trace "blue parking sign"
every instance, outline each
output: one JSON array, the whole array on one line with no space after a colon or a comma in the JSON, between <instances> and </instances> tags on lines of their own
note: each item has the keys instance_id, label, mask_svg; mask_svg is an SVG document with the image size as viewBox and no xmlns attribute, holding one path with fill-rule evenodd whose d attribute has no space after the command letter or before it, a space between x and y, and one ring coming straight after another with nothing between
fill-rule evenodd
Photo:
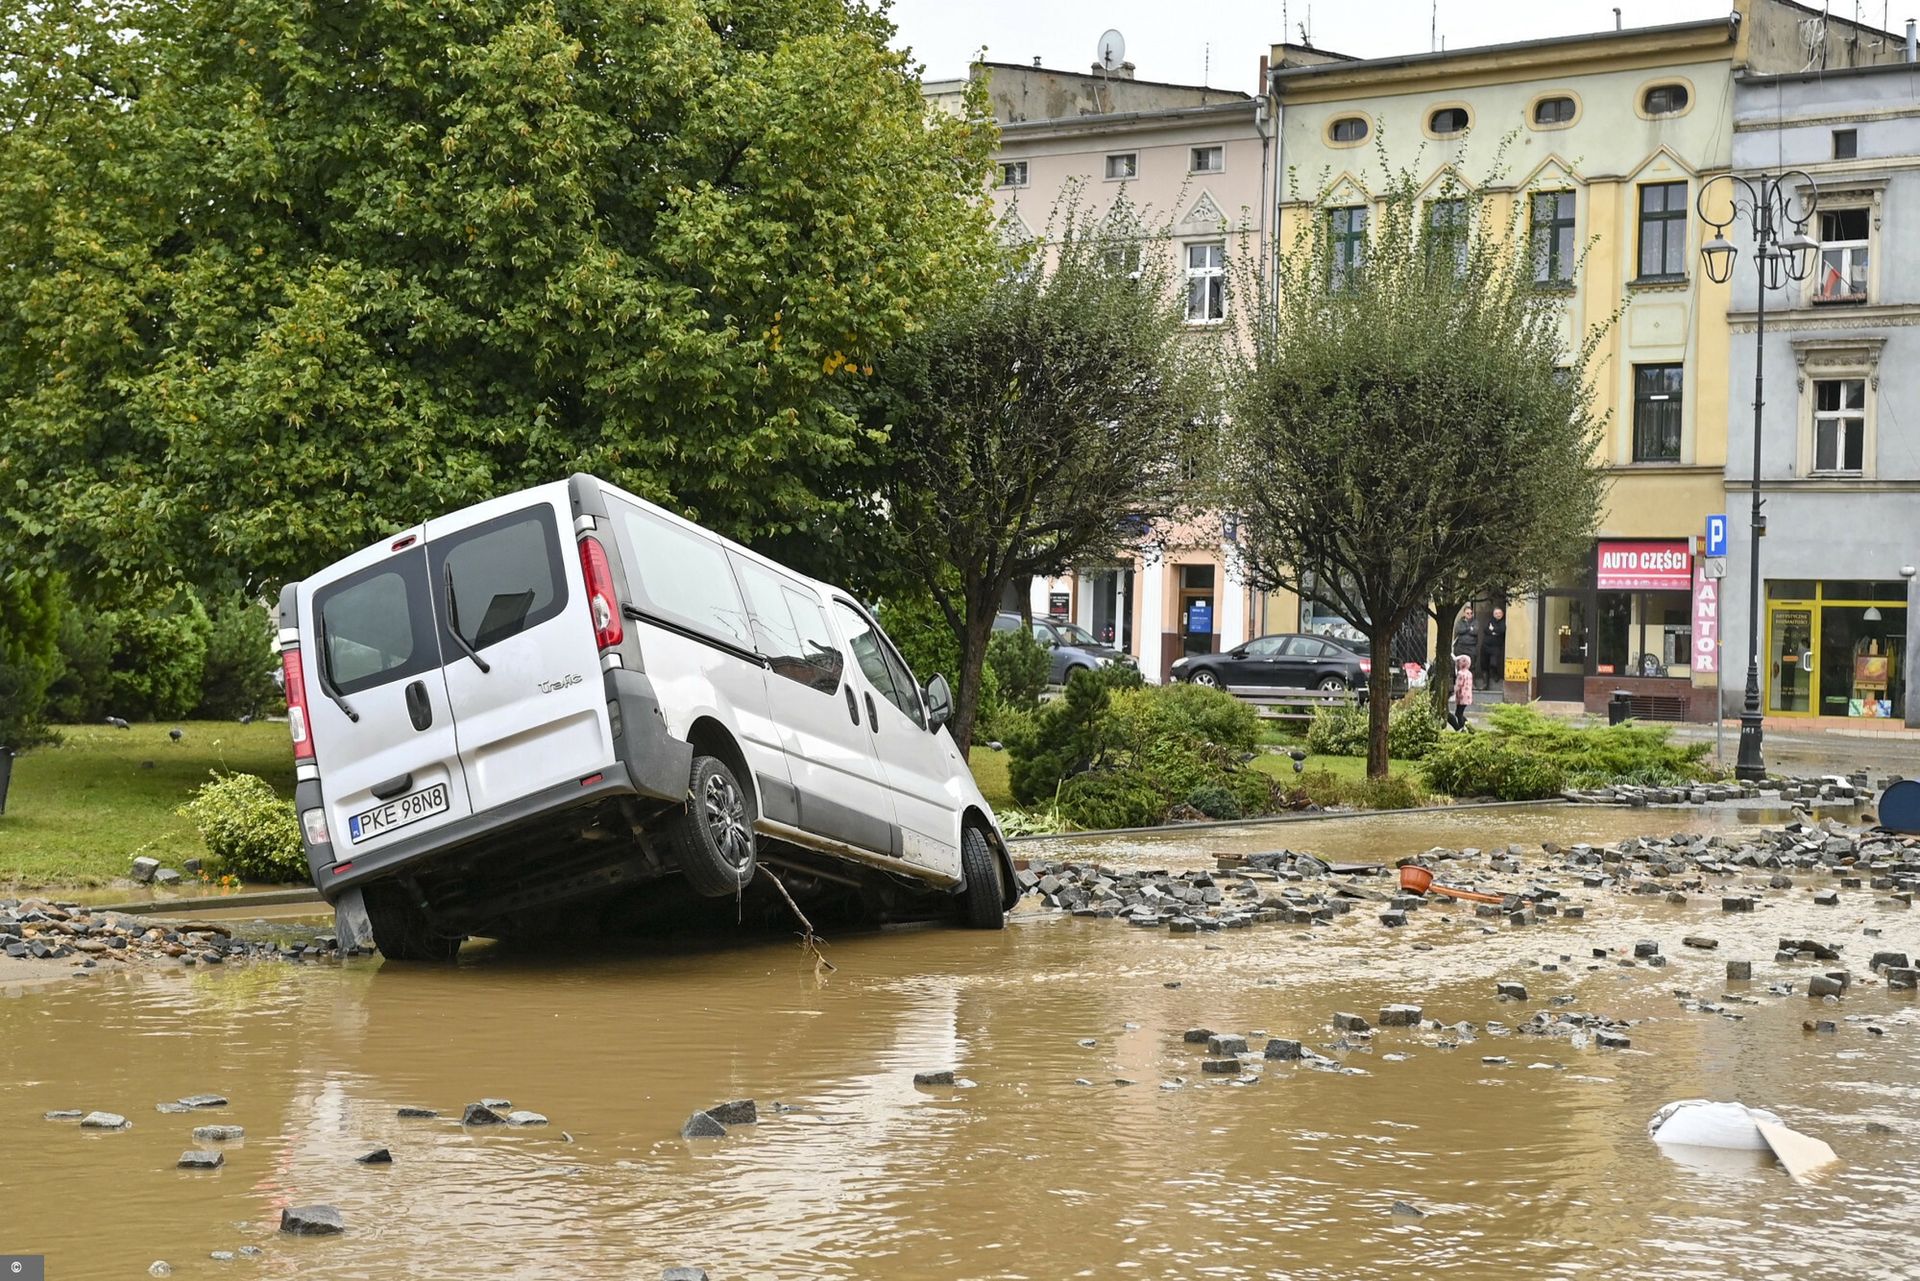
<instances>
[{"instance_id":1,"label":"blue parking sign","mask_svg":"<svg viewBox=\"0 0 1920 1281\"><path fill-rule=\"evenodd\" d=\"M1711 557L1723 557L1727 555L1728 532L1726 514L1709 515L1706 520L1706 556Z\"/></svg>"}]
</instances>

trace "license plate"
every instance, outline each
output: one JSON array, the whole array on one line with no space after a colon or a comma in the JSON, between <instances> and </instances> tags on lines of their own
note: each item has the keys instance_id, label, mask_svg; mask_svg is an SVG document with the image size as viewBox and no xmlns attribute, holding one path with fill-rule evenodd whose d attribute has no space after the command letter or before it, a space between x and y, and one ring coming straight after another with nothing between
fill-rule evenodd
<instances>
[{"instance_id":1,"label":"license plate","mask_svg":"<svg viewBox=\"0 0 1920 1281\"><path fill-rule=\"evenodd\" d=\"M451 805L446 783L438 783L375 807L351 817L348 824L351 843L357 843L447 811Z\"/></svg>"}]
</instances>

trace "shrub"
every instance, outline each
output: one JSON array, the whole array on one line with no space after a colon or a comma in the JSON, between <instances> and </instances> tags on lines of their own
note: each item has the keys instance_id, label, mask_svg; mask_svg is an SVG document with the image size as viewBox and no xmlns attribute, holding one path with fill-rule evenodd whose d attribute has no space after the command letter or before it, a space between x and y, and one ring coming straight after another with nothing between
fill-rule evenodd
<instances>
[{"instance_id":1,"label":"shrub","mask_svg":"<svg viewBox=\"0 0 1920 1281\"><path fill-rule=\"evenodd\" d=\"M1113 701L1116 734L1121 744L1140 745L1173 740L1194 749L1208 746L1239 754L1253 752L1260 736L1260 721L1254 708L1222 690L1184 683L1173 683L1156 687L1140 687L1115 694Z\"/></svg>"},{"instance_id":2,"label":"shrub","mask_svg":"<svg viewBox=\"0 0 1920 1281\"><path fill-rule=\"evenodd\" d=\"M1017 724L1011 734L1003 739L1009 752L1009 782L1013 796L1020 805L1029 807L1052 798L1066 780L1097 765L1109 738L1109 691L1089 673L1079 672L1070 680L1064 696L1042 707L1027 720Z\"/></svg>"},{"instance_id":3,"label":"shrub","mask_svg":"<svg viewBox=\"0 0 1920 1281\"><path fill-rule=\"evenodd\" d=\"M1025 627L1012 630L993 632L988 644L986 662L994 671L1001 699L1010 707L1019 710L1034 708L1051 674L1051 656Z\"/></svg>"},{"instance_id":4,"label":"shrub","mask_svg":"<svg viewBox=\"0 0 1920 1281\"><path fill-rule=\"evenodd\" d=\"M1209 782L1193 790L1185 799L1185 803L1211 819L1226 820L1238 819L1244 816L1244 811L1234 793L1221 782Z\"/></svg>"},{"instance_id":5,"label":"shrub","mask_svg":"<svg viewBox=\"0 0 1920 1281\"><path fill-rule=\"evenodd\" d=\"M291 881L305 879L309 874L293 803L280 798L264 780L251 774L214 774L212 782L201 785L177 812L195 823L218 870L251 881Z\"/></svg>"},{"instance_id":6,"label":"shrub","mask_svg":"<svg viewBox=\"0 0 1920 1281\"><path fill-rule=\"evenodd\" d=\"M153 608L108 611L101 620L115 635L115 648L109 682L109 712L132 719L167 719L185 717L199 701L211 626L205 609L191 593L179 588Z\"/></svg>"},{"instance_id":7,"label":"shrub","mask_svg":"<svg viewBox=\"0 0 1920 1281\"><path fill-rule=\"evenodd\" d=\"M1354 705L1316 708L1307 733L1307 748L1311 754L1333 756L1364 756L1367 752L1369 726L1367 709Z\"/></svg>"},{"instance_id":8,"label":"shrub","mask_svg":"<svg viewBox=\"0 0 1920 1281\"><path fill-rule=\"evenodd\" d=\"M195 715L219 720L247 714L255 715L279 702L280 694L273 680L275 630L272 616L262 604L238 592L213 601L199 701Z\"/></svg>"},{"instance_id":9,"label":"shrub","mask_svg":"<svg viewBox=\"0 0 1920 1281\"><path fill-rule=\"evenodd\" d=\"M22 574L11 579L0 578L0 747L21 751L50 739L45 720L48 692L59 669L58 638L65 599L60 580L49 577L33 577Z\"/></svg>"},{"instance_id":10,"label":"shrub","mask_svg":"<svg viewBox=\"0 0 1920 1281\"><path fill-rule=\"evenodd\" d=\"M1429 785L1457 796L1485 795L1508 799L1535 799L1555 795L1569 787L1598 787L1621 783L1676 785L1709 777L1708 744L1674 744L1664 728L1633 724L1585 728L1552 719L1525 705L1498 705L1491 710L1485 732L1468 735L1449 735L1426 764Z\"/></svg>"},{"instance_id":11,"label":"shrub","mask_svg":"<svg viewBox=\"0 0 1920 1281\"><path fill-rule=\"evenodd\" d=\"M1444 730L1444 720L1433 708L1431 701L1416 691L1407 695L1394 704L1390 712L1388 737L1390 757L1403 760L1417 760L1425 757L1442 738Z\"/></svg>"},{"instance_id":12,"label":"shrub","mask_svg":"<svg viewBox=\"0 0 1920 1281\"><path fill-rule=\"evenodd\" d=\"M1144 688L1146 684L1144 676L1137 667L1129 663L1114 662L1096 670L1096 678L1111 691L1117 692Z\"/></svg>"},{"instance_id":13,"label":"shrub","mask_svg":"<svg viewBox=\"0 0 1920 1281\"><path fill-rule=\"evenodd\" d=\"M64 723L94 723L110 713L112 667L116 633L97 611L80 607L68 607L61 616L58 637L60 671L49 692L48 713L53 720Z\"/></svg>"},{"instance_id":14,"label":"shrub","mask_svg":"<svg viewBox=\"0 0 1920 1281\"><path fill-rule=\"evenodd\" d=\"M1457 797L1490 797L1502 800L1544 799L1558 795L1567 785L1565 771L1556 760L1529 752L1490 733L1449 734L1422 762L1423 777L1429 788Z\"/></svg>"},{"instance_id":15,"label":"shrub","mask_svg":"<svg viewBox=\"0 0 1920 1281\"><path fill-rule=\"evenodd\" d=\"M1091 830L1109 828L1149 826L1161 822L1168 808L1168 802L1144 771L1122 767L1082 773L1068 779L1058 787L1058 812L1076 827Z\"/></svg>"},{"instance_id":16,"label":"shrub","mask_svg":"<svg viewBox=\"0 0 1920 1281\"><path fill-rule=\"evenodd\" d=\"M1348 804L1361 808L1377 810L1407 809L1425 804L1428 798L1414 782L1406 776L1391 774L1380 778L1364 777L1350 782L1345 789L1345 798Z\"/></svg>"}]
</instances>

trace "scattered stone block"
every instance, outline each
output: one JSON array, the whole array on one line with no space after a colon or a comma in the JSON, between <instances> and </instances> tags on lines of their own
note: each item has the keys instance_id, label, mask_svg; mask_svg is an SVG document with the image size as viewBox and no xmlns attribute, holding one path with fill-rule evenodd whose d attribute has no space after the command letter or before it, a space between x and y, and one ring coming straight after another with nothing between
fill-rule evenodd
<instances>
[{"instance_id":1,"label":"scattered stone block","mask_svg":"<svg viewBox=\"0 0 1920 1281\"><path fill-rule=\"evenodd\" d=\"M1497 982L1496 987L1496 998L1502 1000L1525 1001L1529 999L1528 991L1523 984L1516 982Z\"/></svg>"},{"instance_id":2,"label":"scattered stone block","mask_svg":"<svg viewBox=\"0 0 1920 1281\"><path fill-rule=\"evenodd\" d=\"M355 1158L357 1163L368 1165L389 1165L394 1162L389 1148L381 1147L367 1152Z\"/></svg>"},{"instance_id":3,"label":"scattered stone block","mask_svg":"<svg viewBox=\"0 0 1920 1281\"><path fill-rule=\"evenodd\" d=\"M1718 948L1718 940L1710 937L1688 935L1683 940L1683 945L1689 947L1702 950L1713 950Z\"/></svg>"},{"instance_id":4,"label":"scattered stone block","mask_svg":"<svg viewBox=\"0 0 1920 1281\"><path fill-rule=\"evenodd\" d=\"M218 1151L200 1150L190 1150L182 1153L177 1163L178 1168L201 1169L214 1169L224 1164L224 1155Z\"/></svg>"},{"instance_id":5,"label":"scattered stone block","mask_svg":"<svg viewBox=\"0 0 1920 1281\"><path fill-rule=\"evenodd\" d=\"M439 1114L435 1109L411 1106L403 1106L397 1109L397 1116L401 1118L416 1119L430 1119L437 1118Z\"/></svg>"},{"instance_id":6,"label":"scattered stone block","mask_svg":"<svg viewBox=\"0 0 1920 1281\"><path fill-rule=\"evenodd\" d=\"M496 1125L505 1123L505 1118L485 1102L468 1104L463 1113L462 1124L472 1126Z\"/></svg>"},{"instance_id":7,"label":"scattered stone block","mask_svg":"<svg viewBox=\"0 0 1920 1281\"><path fill-rule=\"evenodd\" d=\"M122 1130L130 1128L130 1123L124 1116L104 1111L92 1111L80 1119L81 1128L109 1130Z\"/></svg>"},{"instance_id":8,"label":"scattered stone block","mask_svg":"<svg viewBox=\"0 0 1920 1281\"><path fill-rule=\"evenodd\" d=\"M548 1118L542 1114L528 1110L515 1110L510 1112L505 1116L506 1125L518 1127L533 1127L544 1126L548 1124Z\"/></svg>"},{"instance_id":9,"label":"scattered stone block","mask_svg":"<svg viewBox=\"0 0 1920 1281\"><path fill-rule=\"evenodd\" d=\"M344 1232L344 1221L340 1211L329 1205L283 1208L279 1231L293 1235L332 1235Z\"/></svg>"},{"instance_id":10,"label":"scattered stone block","mask_svg":"<svg viewBox=\"0 0 1920 1281\"><path fill-rule=\"evenodd\" d=\"M1303 1058L1303 1046L1298 1040L1275 1038L1269 1040L1264 1050L1264 1056L1267 1060L1278 1061L1297 1061Z\"/></svg>"},{"instance_id":11,"label":"scattered stone block","mask_svg":"<svg viewBox=\"0 0 1920 1281\"><path fill-rule=\"evenodd\" d=\"M1383 1027L1408 1027L1418 1025L1422 1015L1422 1007L1406 1004L1383 1006L1378 1015L1378 1026Z\"/></svg>"},{"instance_id":12,"label":"scattered stone block","mask_svg":"<svg viewBox=\"0 0 1920 1281\"><path fill-rule=\"evenodd\" d=\"M140 856L133 859L130 874L133 880L140 884L151 884L161 866L158 860L145 856Z\"/></svg>"},{"instance_id":13,"label":"scattered stone block","mask_svg":"<svg viewBox=\"0 0 1920 1281\"><path fill-rule=\"evenodd\" d=\"M1211 1037L1206 1045L1208 1054L1217 1057L1242 1054L1248 1052L1248 1042L1244 1036L1222 1034Z\"/></svg>"},{"instance_id":14,"label":"scattered stone block","mask_svg":"<svg viewBox=\"0 0 1920 1281\"><path fill-rule=\"evenodd\" d=\"M1344 1032L1364 1032L1370 1030L1370 1026L1364 1018L1356 1014L1342 1012L1338 1012L1333 1015L1332 1022L1335 1029Z\"/></svg>"},{"instance_id":15,"label":"scattered stone block","mask_svg":"<svg viewBox=\"0 0 1920 1281\"><path fill-rule=\"evenodd\" d=\"M921 1086L951 1086L955 1084L955 1073L951 1070L938 1070L940 1071L919 1072L914 1074L914 1084ZM707 1115L703 1113L695 1115Z\"/></svg>"},{"instance_id":16,"label":"scattered stone block","mask_svg":"<svg viewBox=\"0 0 1920 1281\"><path fill-rule=\"evenodd\" d=\"M1726 962L1726 975L1729 980L1752 980L1752 962L1748 960L1731 961Z\"/></svg>"},{"instance_id":17,"label":"scattered stone block","mask_svg":"<svg viewBox=\"0 0 1920 1281\"><path fill-rule=\"evenodd\" d=\"M196 1109L224 1107L229 1105L229 1101L225 1096L208 1093L188 1096L178 1100L179 1106L189 1109Z\"/></svg>"},{"instance_id":18,"label":"scattered stone block","mask_svg":"<svg viewBox=\"0 0 1920 1281\"><path fill-rule=\"evenodd\" d=\"M226 1142L244 1139L244 1128L236 1125L210 1125L193 1128L192 1135L194 1140L200 1142Z\"/></svg>"},{"instance_id":19,"label":"scattered stone block","mask_svg":"<svg viewBox=\"0 0 1920 1281\"><path fill-rule=\"evenodd\" d=\"M758 1115L756 1103L751 1098L726 1102L709 1108L706 1112L722 1123L729 1126L757 1123Z\"/></svg>"},{"instance_id":20,"label":"scattered stone block","mask_svg":"<svg viewBox=\"0 0 1920 1281\"><path fill-rule=\"evenodd\" d=\"M708 1273L703 1269L697 1267L681 1266L666 1268L662 1275L661 1281L709 1281Z\"/></svg>"},{"instance_id":21,"label":"scattered stone block","mask_svg":"<svg viewBox=\"0 0 1920 1281\"><path fill-rule=\"evenodd\" d=\"M1595 1044L1602 1048L1613 1049L1625 1049L1631 1047L1631 1040L1626 1034L1608 1030L1602 1030L1595 1033Z\"/></svg>"},{"instance_id":22,"label":"scattered stone block","mask_svg":"<svg viewBox=\"0 0 1920 1281\"><path fill-rule=\"evenodd\" d=\"M683 1139L714 1138L725 1137L727 1133L726 1127L705 1112L694 1112L683 1125L680 1135Z\"/></svg>"},{"instance_id":23,"label":"scattered stone block","mask_svg":"<svg viewBox=\"0 0 1920 1281\"><path fill-rule=\"evenodd\" d=\"M1389 1213L1395 1216L1421 1218L1426 1217L1426 1212L1403 1200L1394 1200Z\"/></svg>"},{"instance_id":24,"label":"scattered stone block","mask_svg":"<svg viewBox=\"0 0 1920 1281\"><path fill-rule=\"evenodd\" d=\"M1816 999L1831 996L1839 997L1845 990L1844 984L1828 975L1812 975L1808 981L1808 997Z\"/></svg>"},{"instance_id":25,"label":"scattered stone block","mask_svg":"<svg viewBox=\"0 0 1920 1281\"><path fill-rule=\"evenodd\" d=\"M1215 1034L1212 1029L1198 1027L1187 1029L1183 1036L1185 1042L1191 1044L1203 1044L1209 1041Z\"/></svg>"},{"instance_id":26,"label":"scattered stone block","mask_svg":"<svg viewBox=\"0 0 1920 1281\"><path fill-rule=\"evenodd\" d=\"M1237 1058L1210 1058L1202 1060L1201 1065L1203 1072L1211 1074L1237 1074L1242 1066Z\"/></svg>"}]
</instances>

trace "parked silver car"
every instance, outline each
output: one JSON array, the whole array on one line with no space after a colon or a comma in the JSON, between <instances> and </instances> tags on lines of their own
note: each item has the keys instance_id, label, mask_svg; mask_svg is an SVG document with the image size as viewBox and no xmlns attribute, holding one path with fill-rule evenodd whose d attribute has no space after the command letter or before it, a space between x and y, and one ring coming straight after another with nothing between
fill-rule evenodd
<instances>
[{"instance_id":1,"label":"parked silver car","mask_svg":"<svg viewBox=\"0 0 1920 1281\"><path fill-rule=\"evenodd\" d=\"M1031 623L1032 634L1041 645L1050 651L1051 664L1048 682L1058 685L1064 685L1076 670L1092 670L1113 664L1136 665L1133 656L1100 641L1084 628L1062 620L1036 616ZM1021 615L1011 612L997 614L993 630L997 632L1016 631L1021 627Z\"/></svg>"}]
</instances>

